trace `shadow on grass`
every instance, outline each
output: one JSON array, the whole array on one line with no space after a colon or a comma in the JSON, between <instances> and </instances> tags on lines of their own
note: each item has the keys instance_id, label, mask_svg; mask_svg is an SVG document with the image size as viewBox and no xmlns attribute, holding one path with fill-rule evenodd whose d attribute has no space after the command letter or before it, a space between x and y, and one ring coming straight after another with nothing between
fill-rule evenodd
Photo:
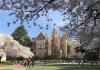
<instances>
[{"instance_id":1,"label":"shadow on grass","mask_svg":"<svg viewBox=\"0 0 100 70\"><path fill-rule=\"evenodd\" d=\"M67 65L65 66L60 66L60 69L57 70L100 70L100 65Z\"/></svg>"},{"instance_id":2,"label":"shadow on grass","mask_svg":"<svg viewBox=\"0 0 100 70\"><path fill-rule=\"evenodd\" d=\"M46 65L46 66L51 67L49 66L53 67L57 67L60 68L56 70L100 70L100 65L96 65L86 64L81 65L77 64L52 64L50 65ZM44 65L44 66L45 66L45 65Z\"/></svg>"},{"instance_id":3,"label":"shadow on grass","mask_svg":"<svg viewBox=\"0 0 100 70\"><path fill-rule=\"evenodd\" d=\"M94 65L86 64L82 65L74 64L52 64L48 65L35 65L34 67L28 68L26 69L29 70L100 70L100 65Z\"/></svg>"}]
</instances>

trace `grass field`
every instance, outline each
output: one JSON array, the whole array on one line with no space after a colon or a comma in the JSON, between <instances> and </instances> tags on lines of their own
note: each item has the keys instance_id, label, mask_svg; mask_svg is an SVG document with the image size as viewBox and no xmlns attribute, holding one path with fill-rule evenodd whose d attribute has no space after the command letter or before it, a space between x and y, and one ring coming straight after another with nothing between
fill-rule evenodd
<instances>
[{"instance_id":1,"label":"grass field","mask_svg":"<svg viewBox=\"0 0 100 70\"><path fill-rule=\"evenodd\" d=\"M9 61L5 61L7 62L0 62L0 66L2 66L5 65L3 66L10 65L14 64Z\"/></svg>"},{"instance_id":2,"label":"grass field","mask_svg":"<svg viewBox=\"0 0 100 70\"><path fill-rule=\"evenodd\" d=\"M28 68L30 67L25 68L28 70L100 70L100 63L97 65L86 64L82 65L74 64L51 64L45 65L44 63L41 63L37 64L33 67ZM10 62L2 62L1 64L0 62L0 67L4 66L8 66L13 64ZM9 70L9 69L8 68L8 70Z\"/></svg>"},{"instance_id":3,"label":"grass field","mask_svg":"<svg viewBox=\"0 0 100 70\"><path fill-rule=\"evenodd\" d=\"M48 66L36 66L32 67L26 69L28 70L100 70L100 65L74 65L70 64L72 65L54 65L50 66L52 65Z\"/></svg>"},{"instance_id":4,"label":"grass field","mask_svg":"<svg viewBox=\"0 0 100 70\"><path fill-rule=\"evenodd\" d=\"M7 62L0 62L0 67L6 67L7 65L7 67L11 65L12 65L14 64L9 61L5 61ZM10 68L8 69L0 69L1 70L13 70Z\"/></svg>"}]
</instances>

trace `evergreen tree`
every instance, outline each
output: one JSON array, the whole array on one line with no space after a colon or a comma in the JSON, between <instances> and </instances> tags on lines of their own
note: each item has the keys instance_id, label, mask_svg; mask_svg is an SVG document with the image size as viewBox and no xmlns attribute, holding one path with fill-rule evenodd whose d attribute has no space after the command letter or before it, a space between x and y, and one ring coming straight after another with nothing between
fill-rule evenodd
<instances>
[{"instance_id":1,"label":"evergreen tree","mask_svg":"<svg viewBox=\"0 0 100 70\"><path fill-rule=\"evenodd\" d=\"M29 36L28 38L28 35L27 30L23 27L25 26L19 26L15 31L14 33L13 31L12 37L22 45L25 46L31 47L33 42L32 41L30 38Z\"/></svg>"}]
</instances>

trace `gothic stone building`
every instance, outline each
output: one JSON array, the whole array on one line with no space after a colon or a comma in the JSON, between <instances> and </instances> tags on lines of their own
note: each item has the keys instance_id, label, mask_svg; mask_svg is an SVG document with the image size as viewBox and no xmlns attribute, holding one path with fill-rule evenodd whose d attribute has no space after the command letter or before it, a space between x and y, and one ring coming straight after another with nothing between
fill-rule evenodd
<instances>
[{"instance_id":1,"label":"gothic stone building","mask_svg":"<svg viewBox=\"0 0 100 70\"><path fill-rule=\"evenodd\" d=\"M36 44L34 51L35 49L34 53L35 51L35 56L37 56L39 58L45 58L48 54L49 56L49 51L48 53L49 47L49 40L47 36L42 33L40 33L35 40ZM34 47L34 46L33 45L33 47Z\"/></svg>"},{"instance_id":2,"label":"gothic stone building","mask_svg":"<svg viewBox=\"0 0 100 70\"><path fill-rule=\"evenodd\" d=\"M40 58L45 58L47 56L60 56L65 57L73 55L70 53L73 52L69 50L71 49L69 45L68 47L69 44L68 43L68 38L66 34L64 32L63 34L60 38L59 36L56 29L54 28L53 27L52 36L51 37L47 37L49 36L42 34L44 33L40 33L35 39L36 45L32 46L35 47L34 50L35 56L39 57Z\"/></svg>"}]
</instances>

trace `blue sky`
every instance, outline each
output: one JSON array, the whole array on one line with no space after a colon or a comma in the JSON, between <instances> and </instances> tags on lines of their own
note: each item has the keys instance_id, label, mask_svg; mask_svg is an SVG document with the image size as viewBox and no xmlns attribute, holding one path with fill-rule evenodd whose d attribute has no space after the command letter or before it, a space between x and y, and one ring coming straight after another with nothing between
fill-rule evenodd
<instances>
[{"instance_id":1,"label":"blue sky","mask_svg":"<svg viewBox=\"0 0 100 70\"><path fill-rule=\"evenodd\" d=\"M43 33L48 35L49 36L50 36L52 31L53 26L54 22L56 24L56 28L59 29L58 27L61 26L63 26L65 22L62 20L62 17L59 12L55 11L55 12L51 10L50 9L48 16L53 19L53 22L48 22L50 23L46 22L46 18L44 17L40 17L40 18L36 20L36 24L37 23L43 26L44 28L44 29L40 29L40 28L36 26L36 27L31 24L34 22L30 22L31 27L29 29L29 25L27 24L25 24L25 28L27 29L28 33L29 36L32 37L36 37L40 32L44 32ZM9 16L8 13L10 12L6 11L0 11L0 33L8 34L12 34L12 32L14 32L17 27L20 26L19 22L18 22L15 24L12 23L15 19L16 21L16 17L14 16ZM45 26L47 23L49 25L49 29L47 30L46 31ZM11 22L11 24L13 24L9 27L7 26L7 22Z\"/></svg>"}]
</instances>

